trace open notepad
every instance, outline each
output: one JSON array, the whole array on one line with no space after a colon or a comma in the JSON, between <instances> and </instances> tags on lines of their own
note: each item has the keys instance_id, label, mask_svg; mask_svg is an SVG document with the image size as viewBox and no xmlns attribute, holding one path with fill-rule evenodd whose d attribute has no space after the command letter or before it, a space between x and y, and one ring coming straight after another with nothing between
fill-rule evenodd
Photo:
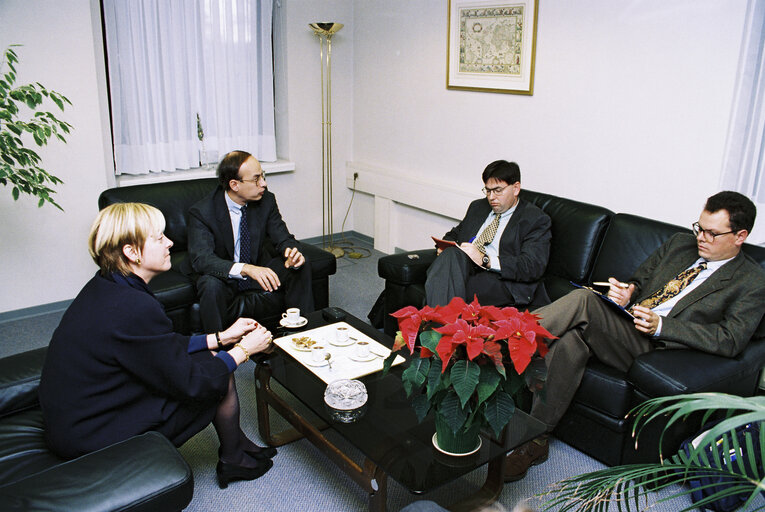
<instances>
[{"instance_id":1,"label":"open notepad","mask_svg":"<svg viewBox=\"0 0 765 512\"><path fill-rule=\"evenodd\" d=\"M636 318L626 309L622 306L615 302L611 299L605 294L589 286L584 286L573 282L569 282L574 286L578 288L582 288L590 291L596 295L613 309L619 314L624 317L630 319Z\"/></svg>"}]
</instances>

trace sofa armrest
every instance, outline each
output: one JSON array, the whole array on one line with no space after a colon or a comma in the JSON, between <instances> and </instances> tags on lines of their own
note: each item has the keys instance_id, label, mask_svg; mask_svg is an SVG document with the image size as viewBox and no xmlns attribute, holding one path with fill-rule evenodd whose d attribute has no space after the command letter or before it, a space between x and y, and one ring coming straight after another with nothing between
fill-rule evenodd
<instances>
[{"instance_id":1,"label":"sofa armrest","mask_svg":"<svg viewBox=\"0 0 765 512\"><path fill-rule=\"evenodd\" d=\"M79 512L122 510L138 511L161 510L181 510L190 503L193 493L193 475L189 466L173 445L159 433L149 432L53 467L8 485L0 486L0 509L6 511L39 510L75 510Z\"/></svg>"},{"instance_id":2,"label":"sofa armrest","mask_svg":"<svg viewBox=\"0 0 765 512\"><path fill-rule=\"evenodd\" d=\"M47 347L16 354L0 359L0 417L20 411L38 405L38 390L42 368L47 351Z\"/></svg>"},{"instance_id":3,"label":"sofa armrest","mask_svg":"<svg viewBox=\"0 0 765 512\"><path fill-rule=\"evenodd\" d=\"M657 350L639 356L628 371L627 378L637 390L649 397L655 397L698 392L721 392L750 397L756 390L759 373L765 363L765 341L750 343L743 352L734 358L723 357L689 349Z\"/></svg>"},{"instance_id":4,"label":"sofa armrest","mask_svg":"<svg viewBox=\"0 0 765 512\"><path fill-rule=\"evenodd\" d=\"M311 264L312 272L314 278L319 277L324 277L335 274L337 266L336 257L329 252L306 242L301 242L301 251Z\"/></svg>"},{"instance_id":5,"label":"sofa armrest","mask_svg":"<svg viewBox=\"0 0 765 512\"><path fill-rule=\"evenodd\" d=\"M428 269L438 255L435 249L425 249L384 256L378 260L378 275L387 281L406 286L412 284L421 284L425 282Z\"/></svg>"}]
</instances>

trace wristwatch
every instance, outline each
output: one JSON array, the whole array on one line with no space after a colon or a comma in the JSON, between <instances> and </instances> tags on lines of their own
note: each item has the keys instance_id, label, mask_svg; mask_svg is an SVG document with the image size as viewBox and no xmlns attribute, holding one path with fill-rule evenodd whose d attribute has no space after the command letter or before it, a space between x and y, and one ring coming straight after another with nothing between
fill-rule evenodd
<instances>
[{"instance_id":1,"label":"wristwatch","mask_svg":"<svg viewBox=\"0 0 765 512\"><path fill-rule=\"evenodd\" d=\"M489 256L484 254L482 258L482 266L485 268L489 269L490 267L490 261Z\"/></svg>"}]
</instances>

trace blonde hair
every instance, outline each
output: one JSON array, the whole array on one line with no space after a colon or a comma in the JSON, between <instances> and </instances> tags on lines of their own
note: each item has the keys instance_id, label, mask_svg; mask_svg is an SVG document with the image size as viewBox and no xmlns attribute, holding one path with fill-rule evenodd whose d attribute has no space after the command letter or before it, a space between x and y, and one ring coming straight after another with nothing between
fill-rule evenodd
<instances>
[{"instance_id":1,"label":"blonde hair","mask_svg":"<svg viewBox=\"0 0 765 512\"><path fill-rule=\"evenodd\" d=\"M101 210L93 223L89 233L88 244L89 253L95 262L100 268L102 274L117 272L126 275L131 274L130 262L122 250L125 245L132 245L140 252L149 236L155 233L164 231L165 221L163 214L155 207L141 203L115 203Z\"/></svg>"}]
</instances>

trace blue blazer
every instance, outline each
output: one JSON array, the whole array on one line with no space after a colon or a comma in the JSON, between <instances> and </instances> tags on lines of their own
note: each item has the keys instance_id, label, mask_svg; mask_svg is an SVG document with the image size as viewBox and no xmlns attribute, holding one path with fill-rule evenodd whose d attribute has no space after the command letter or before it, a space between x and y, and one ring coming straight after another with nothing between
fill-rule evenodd
<instances>
[{"instance_id":1,"label":"blue blazer","mask_svg":"<svg viewBox=\"0 0 765 512\"><path fill-rule=\"evenodd\" d=\"M46 436L51 449L62 457L75 457L152 430L160 432L178 446L211 422L219 402L227 392L230 372L226 364L207 350L189 355L188 350L190 337L174 333L162 306L139 278L133 276L130 286L97 274L83 288L66 311L50 342L41 376L39 398L46 426Z\"/></svg>"}]
</instances>

